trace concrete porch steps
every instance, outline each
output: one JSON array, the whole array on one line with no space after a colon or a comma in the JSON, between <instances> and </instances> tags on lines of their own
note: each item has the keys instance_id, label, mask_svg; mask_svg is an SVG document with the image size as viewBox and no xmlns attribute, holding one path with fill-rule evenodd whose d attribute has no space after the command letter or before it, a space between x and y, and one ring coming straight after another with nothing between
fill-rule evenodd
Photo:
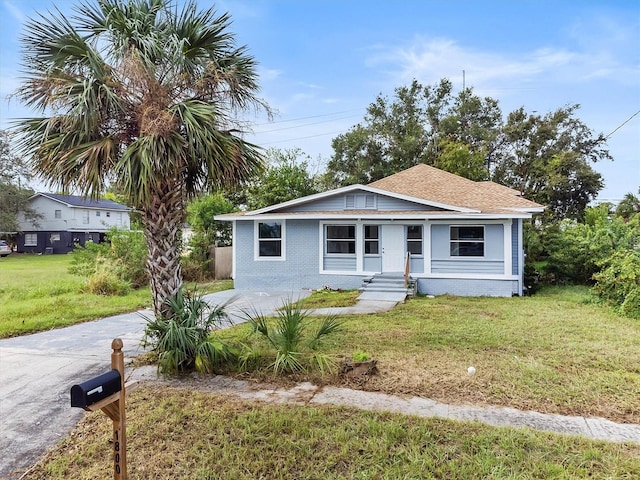
<instances>
[{"instance_id":1,"label":"concrete porch steps","mask_svg":"<svg viewBox=\"0 0 640 480\"><path fill-rule=\"evenodd\" d=\"M410 281L408 289L404 284L404 274L399 273L382 273L363 279L363 285L360 289L362 292L357 300L379 300L384 301L405 302L407 295L415 295L415 282Z\"/></svg>"}]
</instances>

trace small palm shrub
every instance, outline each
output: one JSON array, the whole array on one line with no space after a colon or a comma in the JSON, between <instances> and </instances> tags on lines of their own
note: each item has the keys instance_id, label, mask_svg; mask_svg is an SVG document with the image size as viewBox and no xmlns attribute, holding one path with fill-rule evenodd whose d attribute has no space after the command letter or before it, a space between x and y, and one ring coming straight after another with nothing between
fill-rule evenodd
<instances>
[{"instance_id":1,"label":"small palm shrub","mask_svg":"<svg viewBox=\"0 0 640 480\"><path fill-rule=\"evenodd\" d=\"M259 365L260 359L267 355L276 355L269 367L273 369L276 374L292 373L304 371L310 368L319 370L322 374L333 367L334 363L331 357L319 351L320 342L325 337L340 330L341 324L335 315L325 317L318 327L314 329L309 317L309 312L303 309L299 302L295 303L287 302L279 309L276 318L271 320L256 311L244 311L246 319L252 329L252 334L257 334L267 342L268 346L267 350L261 350L257 347L245 345L240 360L241 368L245 369Z\"/></svg>"},{"instance_id":2,"label":"small palm shrub","mask_svg":"<svg viewBox=\"0 0 640 480\"><path fill-rule=\"evenodd\" d=\"M180 290L176 295L167 299L166 303L169 308L170 314L166 317L152 319L145 316L147 323L143 340L143 346L150 346L158 355L158 367L161 373L172 374L193 370L210 374L218 366L234 357L232 350L227 344L211 336L212 331L219 327L222 321L229 320L225 310L227 304L210 306L198 293Z\"/></svg>"}]
</instances>

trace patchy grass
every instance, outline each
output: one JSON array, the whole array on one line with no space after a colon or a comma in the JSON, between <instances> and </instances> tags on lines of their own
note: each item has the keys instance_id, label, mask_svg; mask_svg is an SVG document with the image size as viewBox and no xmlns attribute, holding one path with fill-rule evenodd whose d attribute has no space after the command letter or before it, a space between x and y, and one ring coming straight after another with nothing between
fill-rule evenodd
<instances>
[{"instance_id":1,"label":"patchy grass","mask_svg":"<svg viewBox=\"0 0 640 480\"><path fill-rule=\"evenodd\" d=\"M309 479L514 478L523 479L572 478L606 479L640 478L640 446L613 444L522 429L498 428L469 423L363 411L336 407L271 405L170 388L144 387L130 393L127 406L128 446L128 471L130 479ZM85 417L74 431L38 465L21 478L25 480L106 478L112 470L111 421L99 411Z\"/></svg>"},{"instance_id":2,"label":"patchy grass","mask_svg":"<svg viewBox=\"0 0 640 480\"><path fill-rule=\"evenodd\" d=\"M133 290L125 296L104 296L81 292L86 279L69 273L70 255L47 255L13 254L0 260L0 338L3 338L55 328L116 314L137 310L151 305L151 297L148 288ZM200 283L196 286L200 291L209 292L232 288L232 281Z\"/></svg>"},{"instance_id":3,"label":"patchy grass","mask_svg":"<svg viewBox=\"0 0 640 480\"><path fill-rule=\"evenodd\" d=\"M378 375L347 381L336 374L322 377L316 374L296 375L283 380L308 380L394 394L407 394L430 398L446 403L496 405L543 412L604 417L615 421L640 423L640 322L618 316L609 309L591 302L588 289L578 287L546 288L534 297L510 298L469 298L444 296L431 299L419 297L384 314L342 316L343 325L340 336L325 339L323 351L338 357L351 357L355 351L363 351L378 360ZM238 326L233 331L221 332L222 336L246 340L247 326ZM268 372L253 373L256 378L272 380ZM466 371L469 366L476 367L476 374L470 377Z\"/></svg>"},{"instance_id":4,"label":"patchy grass","mask_svg":"<svg viewBox=\"0 0 640 480\"><path fill-rule=\"evenodd\" d=\"M356 304L357 297L362 293L357 290L342 290L338 291L328 290L318 290L313 292L310 296L305 298L300 301L301 307L304 309L329 308L344 307L352 306Z\"/></svg>"}]
</instances>

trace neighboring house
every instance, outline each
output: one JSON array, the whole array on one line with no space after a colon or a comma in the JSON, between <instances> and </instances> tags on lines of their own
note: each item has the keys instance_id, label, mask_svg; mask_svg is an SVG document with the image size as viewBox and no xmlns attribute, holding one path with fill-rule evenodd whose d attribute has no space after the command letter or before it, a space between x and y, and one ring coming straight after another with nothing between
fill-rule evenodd
<instances>
[{"instance_id":1,"label":"neighboring house","mask_svg":"<svg viewBox=\"0 0 640 480\"><path fill-rule=\"evenodd\" d=\"M42 215L35 224L20 217L20 232L17 236L17 252L50 253L66 253L72 250L76 243L84 246L86 242L100 243L104 241L105 234L110 228L115 227L122 229L130 229L130 208L118 203L108 200L92 200L84 197L45 193L35 193L29 200L29 206Z\"/></svg>"},{"instance_id":2,"label":"neighboring house","mask_svg":"<svg viewBox=\"0 0 640 480\"><path fill-rule=\"evenodd\" d=\"M416 280L419 293L473 296L503 296L522 295L524 266L523 222L545 207L521 197L519 192L492 182L477 182L422 164L367 185L353 185L301 198L253 211L221 215L214 218L233 222L233 277L237 289L281 290L316 289L326 285L332 288L355 289L361 287L363 279L382 272L404 272L408 264L411 277Z\"/></svg>"}]
</instances>

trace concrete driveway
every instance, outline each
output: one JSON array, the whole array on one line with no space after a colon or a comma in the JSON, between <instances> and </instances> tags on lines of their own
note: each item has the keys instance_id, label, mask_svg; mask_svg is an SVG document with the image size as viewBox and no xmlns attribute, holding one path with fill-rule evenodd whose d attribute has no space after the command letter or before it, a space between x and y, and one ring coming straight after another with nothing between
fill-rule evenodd
<instances>
[{"instance_id":1,"label":"concrete driveway","mask_svg":"<svg viewBox=\"0 0 640 480\"><path fill-rule=\"evenodd\" d=\"M20 337L0 340L0 418L2 422L2 433L0 440L0 478L17 478L21 475L13 472L26 469L70 431L84 414L83 410L70 407L70 386L110 370L111 341L115 338L121 338L124 344L125 362L143 351L139 345L144 333L145 321L141 314L152 316L150 310L125 314L63 328ZM241 321L241 310L253 309L264 314L270 314L285 302L307 296L307 292L262 292L229 290L205 296L210 305L229 302L228 309L233 322Z\"/></svg>"}]
</instances>

